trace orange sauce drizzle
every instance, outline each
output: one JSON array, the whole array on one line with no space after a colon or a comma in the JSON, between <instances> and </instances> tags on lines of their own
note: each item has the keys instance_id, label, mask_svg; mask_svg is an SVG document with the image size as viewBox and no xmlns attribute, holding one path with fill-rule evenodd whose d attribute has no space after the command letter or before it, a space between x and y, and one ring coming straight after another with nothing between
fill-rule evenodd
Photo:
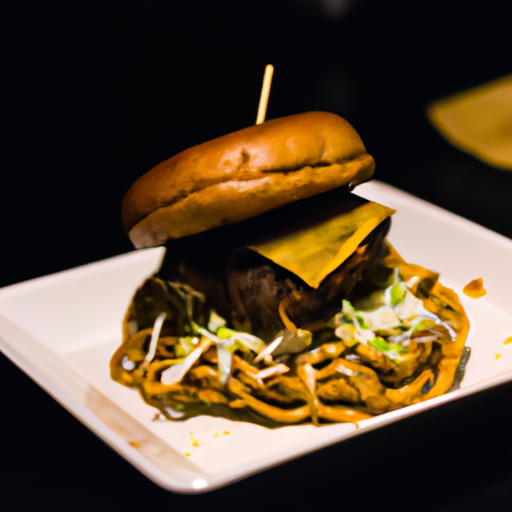
<instances>
[{"instance_id":1,"label":"orange sauce drizzle","mask_svg":"<svg viewBox=\"0 0 512 512\"><path fill-rule=\"evenodd\" d=\"M483 280L480 276L480 278L470 281L463 289L463 293L468 296L475 299L484 296L487 292L483 284Z\"/></svg>"}]
</instances>

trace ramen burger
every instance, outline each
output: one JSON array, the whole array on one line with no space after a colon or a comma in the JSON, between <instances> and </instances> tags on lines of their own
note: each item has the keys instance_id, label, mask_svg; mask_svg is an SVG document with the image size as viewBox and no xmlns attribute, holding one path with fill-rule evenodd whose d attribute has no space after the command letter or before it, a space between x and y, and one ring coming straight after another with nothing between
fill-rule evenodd
<instances>
[{"instance_id":1,"label":"ramen burger","mask_svg":"<svg viewBox=\"0 0 512 512\"><path fill-rule=\"evenodd\" d=\"M438 282L438 274L404 261L386 240L394 210L356 195L353 188L373 177L375 163L354 128L338 115L322 112L312 112L274 119L189 148L155 167L136 181L123 200L123 225L136 248L165 245L166 251L160 270L140 285L127 310L123 328L123 343L111 360L111 375L119 383L138 388L143 398L169 419L184 419L201 413L249 421L271 426L307 422L357 422L375 415L442 394L460 381L467 356L464 345L469 323L456 295Z\"/></svg>"}]
</instances>

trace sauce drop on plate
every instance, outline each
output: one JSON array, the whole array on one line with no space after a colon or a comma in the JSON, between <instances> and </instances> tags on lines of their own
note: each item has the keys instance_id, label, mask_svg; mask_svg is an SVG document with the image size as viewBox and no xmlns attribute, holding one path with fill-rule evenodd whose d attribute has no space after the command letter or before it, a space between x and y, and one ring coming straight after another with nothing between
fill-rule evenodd
<instances>
[{"instance_id":1,"label":"sauce drop on plate","mask_svg":"<svg viewBox=\"0 0 512 512\"><path fill-rule=\"evenodd\" d=\"M487 294L487 292L483 285L483 278L479 278L469 282L463 289L463 293L468 296L472 298L479 298Z\"/></svg>"}]
</instances>

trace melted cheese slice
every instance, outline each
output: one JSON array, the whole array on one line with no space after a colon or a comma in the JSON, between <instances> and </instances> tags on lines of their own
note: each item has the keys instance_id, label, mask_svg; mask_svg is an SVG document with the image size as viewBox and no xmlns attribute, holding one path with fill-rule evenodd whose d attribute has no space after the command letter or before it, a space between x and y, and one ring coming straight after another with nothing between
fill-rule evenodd
<instances>
[{"instance_id":1,"label":"melted cheese slice","mask_svg":"<svg viewBox=\"0 0 512 512\"><path fill-rule=\"evenodd\" d=\"M350 201L344 201L337 205L332 205L306 220L300 219L286 226L286 232L282 229L247 247L297 275L311 287L317 288L325 277L341 265L356 249L363 240L384 220L396 211L374 202L369 202L357 196L351 196Z\"/></svg>"}]
</instances>

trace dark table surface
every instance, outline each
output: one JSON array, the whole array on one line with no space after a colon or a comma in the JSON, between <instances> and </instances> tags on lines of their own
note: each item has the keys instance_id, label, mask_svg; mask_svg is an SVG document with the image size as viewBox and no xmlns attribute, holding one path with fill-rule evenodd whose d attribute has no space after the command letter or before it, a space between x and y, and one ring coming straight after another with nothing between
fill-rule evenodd
<instances>
[{"instance_id":1,"label":"dark table surface","mask_svg":"<svg viewBox=\"0 0 512 512\"><path fill-rule=\"evenodd\" d=\"M506 1L395 0L325 1L292 0L103 2L32 2L5 0L0 8L2 49L2 168L0 190L1 233L0 287L131 251L120 221L120 202L133 181L157 163L192 145L254 123L263 69L269 61L276 67L267 118L314 110L328 110L344 116L356 127L378 164L375 177L511 237L512 173L491 168L452 147L437 134L424 115L430 101L511 73L512 34ZM512 511L512 384L507 384L435 409L283 465L211 493L187 497L162 490L139 473L82 425L1 354L1 510L142 510L214 510L309 509L419 511Z\"/></svg>"}]
</instances>

